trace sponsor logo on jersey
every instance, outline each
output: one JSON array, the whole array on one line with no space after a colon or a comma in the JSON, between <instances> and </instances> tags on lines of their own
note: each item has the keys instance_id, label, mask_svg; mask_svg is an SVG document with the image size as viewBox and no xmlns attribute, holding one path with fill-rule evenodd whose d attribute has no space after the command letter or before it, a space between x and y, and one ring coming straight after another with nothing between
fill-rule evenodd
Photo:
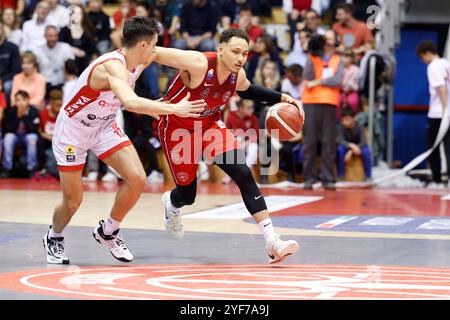
<instances>
[{"instance_id":1,"label":"sponsor logo on jersey","mask_svg":"<svg viewBox=\"0 0 450 320\"><path fill-rule=\"evenodd\" d=\"M200 115L200 117L206 117L218 111L221 107L220 106L218 107L204 110Z\"/></svg>"},{"instance_id":2,"label":"sponsor logo on jersey","mask_svg":"<svg viewBox=\"0 0 450 320\"><path fill-rule=\"evenodd\" d=\"M184 182L188 181L189 177L189 174L185 172L180 172L178 173L177 174L177 178L180 182Z\"/></svg>"},{"instance_id":3,"label":"sponsor logo on jersey","mask_svg":"<svg viewBox=\"0 0 450 320\"><path fill-rule=\"evenodd\" d=\"M75 102L71 104L66 106L65 111L66 111L68 116L71 117L88 104L89 104L91 100L88 98L84 96L80 96Z\"/></svg>"},{"instance_id":4,"label":"sponsor logo on jersey","mask_svg":"<svg viewBox=\"0 0 450 320\"><path fill-rule=\"evenodd\" d=\"M208 88L204 90L200 95L201 98L204 99L207 97L210 91L210 88Z\"/></svg>"},{"instance_id":5,"label":"sponsor logo on jersey","mask_svg":"<svg viewBox=\"0 0 450 320\"><path fill-rule=\"evenodd\" d=\"M87 117L90 120L105 120L103 121L110 120L116 118L116 114L114 113L108 115L107 116L101 117L99 117L95 116L97 115L92 114L88 114Z\"/></svg>"},{"instance_id":6,"label":"sponsor logo on jersey","mask_svg":"<svg viewBox=\"0 0 450 320\"><path fill-rule=\"evenodd\" d=\"M86 127L91 127L89 128L93 127L93 124L85 121L83 119L80 121L82 125Z\"/></svg>"},{"instance_id":7,"label":"sponsor logo on jersey","mask_svg":"<svg viewBox=\"0 0 450 320\"><path fill-rule=\"evenodd\" d=\"M121 138L126 136L122 130L115 121L112 125L112 129L113 129L115 134L116 134Z\"/></svg>"},{"instance_id":8,"label":"sponsor logo on jersey","mask_svg":"<svg viewBox=\"0 0 450 320\"><path fill-rule=\"evenodd\" d=\"M214 77L214 70L212 69L210 69L207 74L207 78L208 80L212 80Z\"/></svg>"},{"instance_id":9,"label":"sponsor logo on jersey","mask_svg":"<svg viewBox=\"0 0 450 320\"><path fill-rule=\"evenodd\" d=\"M236 84L237 80L237 74L233 73L231 76L231 84L234 84L232 85Z\"/></svg>"}]
</instances>

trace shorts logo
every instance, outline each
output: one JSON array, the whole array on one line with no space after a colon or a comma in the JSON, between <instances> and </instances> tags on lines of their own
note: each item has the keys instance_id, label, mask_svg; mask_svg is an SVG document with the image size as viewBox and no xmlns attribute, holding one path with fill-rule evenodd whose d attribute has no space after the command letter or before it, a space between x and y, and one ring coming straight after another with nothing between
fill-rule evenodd
<instances>
[{"instance_id":1,"label":"shorts logo","mask_svg":"<svg viewBox=\"0 0 450 320\"><path fill-rule=\"evenodd\" d=\"M69 162L75 162L75 155L66 155L66 161Z\"/></svg>"},{"instance_id":2,"label":"shorts logo","mask_svg":"<svg viewBox=\"0 0 450 320\"><path fill-rule=\"evenodd\" d=\"M219 120L217 122L216 120L216 124L220 127L219 128L225 129L226 127L225 123L223 121Z\"/></svg>"},{"instance_id":3,"label":"shorts logo","mask_svg":"<svg viewBox=\"0 0 450 320\"><path fill-rule=\"evenodd\" d=\"M74 146L68 145L67 147L66 145L65 152L68 155L75 155L75 150Z\"/></svg>"},{"instance_id":4,"label":"shorts logo","mask_svg":"<svg viewBox=\"0 0 450 320\"><path fill-rule=\"evenodd\" d=\"M177 174L177 178L180 182L184 182L188 181L189 177L189 174L185 172L180 172L178 173Z\"/></svg>"}]
</instances>

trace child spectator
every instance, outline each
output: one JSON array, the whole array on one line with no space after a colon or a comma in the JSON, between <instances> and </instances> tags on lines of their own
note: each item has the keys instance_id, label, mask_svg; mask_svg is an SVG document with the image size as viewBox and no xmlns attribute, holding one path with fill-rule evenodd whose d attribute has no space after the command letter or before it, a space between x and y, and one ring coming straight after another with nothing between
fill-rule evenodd
<instances>
[{"instance_id":1,"label":"child spectator","mask_svg":"<svg viewBox=\"0 0 450 320\"><path fill-rule=\"evenodd\" d=\"M352 109L347 107L343 110L341 119L338 125L337 171L338 179L342 180L344 178L345 168L345 163L351 160L352 157L357 156L361 156L363 161L365 175L366 179L371 179L371 154L366 142L364 130L358 123L355 118L355 113Z\"/></svg>"},{"instance_id":2,"label":"child spectator","mask_svg":"<svg viewBox=\"0 0 450 320\"><path fill-rule=\"evenodd\" d=\"M56 119L62 106L62 99L63 95L61 90L54 89L49 92L49 102L47 108L40 111L40 125L38 130L40 137L38 148L38 154L39 162L44 165L45 172L56 178L58 177L58 173L56 160L52 151L52 140Z\"/></svg>"},{"instance_id":3,"label":"child spectator","mask_svg":"<svg viewBox=\"0 0 450 320\"><path fill-rule=\"evenodd\" d=\"M350 50L346 50L344 53L342 58L345 64L343 79L341 90L340 108L338 108L338 120L340 117L340 112L346 107L350 107L355 113L359 112L359 92L358 94L359 87L358 83L359 77L359 68L356 62L354 53Z\"/></svg>"},{"instance_id":4,"label":"child spectator","mask_svg":"<svg viewBox=\"0 0 450 320\"><path fill-rule=\"evenodd\" d=\"M282 82L281 87L281 91L288 94L295 99L300 99L302 95L303 89L302 85L303 77L303 68L298 64L293 64L286 69L286 78Z\"/></svg>"},{"instance_id":5,"label":"child spectator","mask_svg":"<svg viewBox=\"0 0 450 320\"><path fill-rule=\"evenodd\" d=\"M30 99L29 95L26 91L20 90L15 95L15 106L6 110L4 118L4 150L2 178L9 178L14 165L13 160L14 152L16 146L25 147L27 157L27 176L32 177L36 169L37 159L37 151L38 131L40 119L39 118L39 109L36 108L30 105Z\"/></svg>"},{"instance_id":6,"label":"child spectator","mask_svg":"<svg viewBox=\"0 0 450 320\"><path fill-rule=\"evenodd\" d=\"M64 72L65 78L65 82L62 89L63 91L63 104L65 105L69 102L72 97L71 95L74 87L76 83L78 71L78 68L76 63L75 60L70 59L65 62L65 68Z\"/></svg>"}]
</instances>

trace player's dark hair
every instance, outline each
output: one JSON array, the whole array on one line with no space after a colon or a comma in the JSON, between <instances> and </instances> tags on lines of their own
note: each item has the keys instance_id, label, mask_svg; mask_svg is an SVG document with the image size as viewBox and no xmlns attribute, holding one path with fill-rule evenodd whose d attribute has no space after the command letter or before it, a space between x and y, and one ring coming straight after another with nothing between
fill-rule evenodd
<instances>
[{"instance_id":1,"label":"player's dark hair","mask_svg":"<svg viewBox=\"0 0 450 320\"><path fill-rule=\"evenodd\" d=\"M347 117L345 116L352 117L352 119L355 115L355 114L354 110L349 107L345 107L342 112L341 117Z\"/></svg>"},{"instance_id":2,"label":"player's dark hair","mask_svg":"<svg viewBox=\"0 0 450 320\"><path fill-rule=\"evenodd\" d=\"M437 48L435 44L430 40L427 40L420 42L416 49L416 54L419 56L428 52L430 52L433 54L437 54Z\"/></svg>"},{"instance_id":3,"label":"player's dark hair","mask_svg":"<svg viewBox=\"0 0 450 320\"><path fill-rule=\"evenodd\" d=\"M223 31L220 37L219 43L227 43L232 39L230 38L236 37L244 39L248 44L249 42L249 38L248 34L244 31L240 29L236 28L231 28Z\"/></svg>"},{"instance_id":4,"label":"player's dark hair","mask_svg":"<svg viewBox=\"0 0 450 320\"><path fill-rule=\"evenodd\" d=\"M152 18L140 16L134 16L126 20L123 27L123 45L127 48L133 47L140 41L144 40L150 42L154 35L159 33L158 25L156 20Z\"/></svg>"}]
</instances>

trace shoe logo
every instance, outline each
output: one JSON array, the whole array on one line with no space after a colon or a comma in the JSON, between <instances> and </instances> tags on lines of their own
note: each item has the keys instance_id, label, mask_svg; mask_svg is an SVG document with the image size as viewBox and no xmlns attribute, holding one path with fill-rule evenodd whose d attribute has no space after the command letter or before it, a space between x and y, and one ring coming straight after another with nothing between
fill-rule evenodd
<instances>
[{"instance_id":1,"label":"shoe logo","mask_svg":"<svg viewBox=\"0 0 450 320\"><path fill-rule=\"evenodd\" d=\"M257 200L263 196L261 195L258 196L253 198L256 200Z\"/></svg>"},{"instance_id":2,"label":"shoe logo","mask_svg":"<svg viewBox=\"0 0 450 320\"><path fill-rule=\"evenodd\" d=\"M263 226L264 227L265 227L271 224L272 223L268 223Z\"/></svg>"}]
</instances>

